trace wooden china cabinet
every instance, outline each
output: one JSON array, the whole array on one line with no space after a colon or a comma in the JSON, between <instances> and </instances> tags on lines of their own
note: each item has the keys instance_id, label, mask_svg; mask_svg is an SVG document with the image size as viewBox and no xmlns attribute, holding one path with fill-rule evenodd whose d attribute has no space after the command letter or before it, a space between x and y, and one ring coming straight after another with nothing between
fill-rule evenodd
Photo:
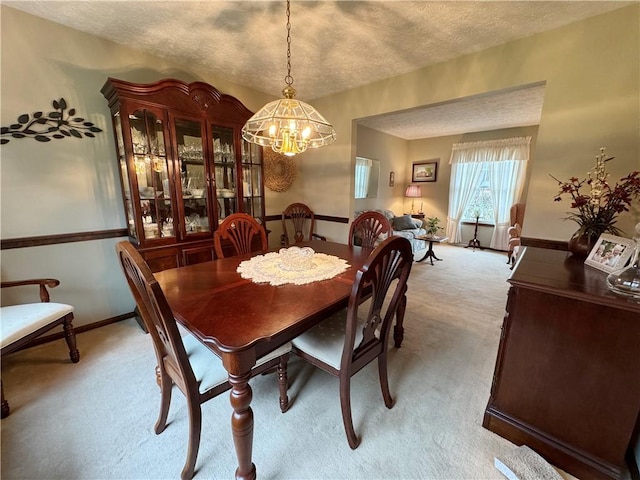
<instances>
[{"instance_id":1,"label":"wooden china cabinet","mask_svg":"<svg viewBox=\"0 0 640 480\"><path fill-rule=\"evenodd\" d=\"M252 113L236 98L221 93L211 85L201 82L187 83L171 78L148 84L137 84L109 78L101 90L108 102L112 116L123 197L130 239L137 247L153 271L214 259L213 234L221 221L230 214L240 212L248 213L262 223L265 217L262 148L242 140L241 129Z\"/></svg>"}]
</instances>

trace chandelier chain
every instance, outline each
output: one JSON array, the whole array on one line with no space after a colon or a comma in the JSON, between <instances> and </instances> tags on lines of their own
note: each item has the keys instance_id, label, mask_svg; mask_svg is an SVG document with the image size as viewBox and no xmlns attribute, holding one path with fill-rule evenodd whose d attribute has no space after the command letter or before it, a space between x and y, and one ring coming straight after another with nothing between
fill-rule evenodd
<instances>
[{"instance_id":1,"label":"chandelier chain","mask_svg":"<svg viewBox=\"0 0 640 480\"><path fill-rule=\"evenodd\" d=\"M290 32L291 28L290 17L290 0L287 0L286 8L287 22L286 26L287 30L287 74L285 78L285 83L289 86L291 86L293 82L293 78L291 75L291 39Z\"/></svg>"},{"instance_id":2,"label":"chandelier chain","mask_svg":"<svg viewBox=\"0 0 640 480\"><path fill-rule=\"evenodd\" d=\"M304 152L309 148L317 148L334 143L336 136L334 127L328 122L310 105L295 99L296 91L292 85L294 80L291 71L291 15L290 6L291 0L286 0L287 60L287 72L284 78L287 87L282 89L283 99L270 102L248 119L242 130L242 140L265 147L270 146L273 152L287 156L293 156Z\"/></svg>"}]
</instances>

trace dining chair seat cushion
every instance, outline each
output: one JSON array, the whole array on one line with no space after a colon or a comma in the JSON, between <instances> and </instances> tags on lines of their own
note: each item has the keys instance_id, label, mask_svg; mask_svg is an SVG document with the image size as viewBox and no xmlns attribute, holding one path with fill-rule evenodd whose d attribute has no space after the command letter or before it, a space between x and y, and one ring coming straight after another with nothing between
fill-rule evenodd
<instances>
[{"instance_id":1,"label":"dining chair seat cushion","mask_svg":"<svg viewBox=\"0 0 640 480\"><path fill-rule=\"evenodd\" d=\"M199 389L200 393L204 393L214 387L222 384L228 380L228 372L226 371L220 358L208 348L193 335L189 333L182 338L184 346L196 379L199 384ZM291 344L288 343L284 345L257 360L257 365L260 365L291 351Z\"/></svg>"},{"instance_id":2,"label":"dining chair seat cushion","mask_svg":"<svg viewBox=\"0 0 640 480\"><path fill-rule=\"evenodd\" d=\"M345 341L345 333L347 314L347 310L344 309L329 317L311 329L292 340L293 346L299 350L308 354L313 357L334 368L340 370L341 359ZM359 345L363 338L362 327L361 323L357 329L354 345Z\"/></svg>"},{"instance_id":3,"label":"dining chair seat cushion","mask_svg":"<svg viewBox=\"0 0 640 480\"><path fill-rule=\"evenodd\" d=\"M7 306L0 308L0 348L3 348L22 338L55 321L74 311L74 307L70 305L50 302L35 303Z\"/></svg>"}]
</instances>

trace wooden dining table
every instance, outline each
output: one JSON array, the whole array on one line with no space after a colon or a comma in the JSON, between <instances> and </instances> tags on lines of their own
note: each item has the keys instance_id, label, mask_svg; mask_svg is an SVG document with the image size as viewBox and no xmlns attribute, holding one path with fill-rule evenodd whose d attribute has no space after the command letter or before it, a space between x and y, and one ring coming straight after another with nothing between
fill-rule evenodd
<instances>
[{"instance_id":1,"label":"wooden dining table","mask_svg":"<svg viewBox=\"0 0 640 480\"><path fill-rule=\"evenodd\" d=\"M339 257L346 260L350 266L345 271L332 278L302 285L289 284L274 286L242 278L237 269L240 263L253 255L247 255L225 258L155 273L177 321L220 357L228 373L231 386L230 401L232 407L231 426L238 463L236 479L256 479L256 468L252 461L253 429L253 413L251 407L252 392L249 382L251 369L256 363L256 359L278 348L320 322L329 315L347 306L357 271L365 262L371 250L325 241L314 240L297 245L308 246L318 252ZM401 345L403 333L402 317L399 313L394 332L394 340L397 347Z\"/></svg>"}]
</instances>

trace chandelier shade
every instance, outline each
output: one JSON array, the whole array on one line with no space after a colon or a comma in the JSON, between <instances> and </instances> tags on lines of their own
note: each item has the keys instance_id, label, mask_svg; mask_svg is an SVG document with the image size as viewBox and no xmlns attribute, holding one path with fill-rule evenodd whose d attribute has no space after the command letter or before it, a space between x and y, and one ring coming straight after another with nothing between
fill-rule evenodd
<instances>
[{"instance_id":1,"label":"chandelier shade","mask_svg":"<svg viewBox=\"0 0 640 480\"><path fill-rule=\"evenodd\" d=\"M331 144L335 141L336 135L333 127L315 108L308 104L295 99L296 91L293 87L293 79L291 72L290 0L287 0L286 12L287 16L287 74L285 78L286 87L282 91L284 98L269 103L263 107L248 120L242 129L242 136L246 141L263 146L270 146L275 152L289 156L295 155L303 152L310 148L316 148Z\"/></svg>"},{"instance_id":2,"label":"chandelier shade","mask_svg":"<svg viewBox=\"0 0 640 480\"><path fill-rule=\"evenodd\" d=\"M335 131L330 123L312 106L304 102L291 98L285 98L273 101L264 106L248 120L242 130L242 135L245 140L263 146L270 146L275 152L290 156L303 152L308 148L317 148L334 142L336 138Z\"/></svg>"}]
</instances>

